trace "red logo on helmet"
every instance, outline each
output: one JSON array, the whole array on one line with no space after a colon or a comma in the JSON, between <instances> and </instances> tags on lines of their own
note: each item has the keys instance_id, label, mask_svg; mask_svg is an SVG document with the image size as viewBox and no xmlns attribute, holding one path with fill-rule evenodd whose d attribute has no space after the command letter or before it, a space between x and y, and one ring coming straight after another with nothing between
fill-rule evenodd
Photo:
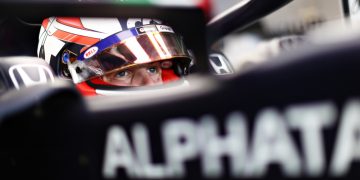
<instances>
[{"instance_id":1,"label":"red logo on helmet","mask_svg":"<svg viewBox=\"0 0 360 180\"><path fill-rule=\"evenodd\" d=\"M94 46L95 47L92 47L85 51L84 56L85 59L89 58L96 54L98 50L98 47Z\"/></svg>"}]
</instances>

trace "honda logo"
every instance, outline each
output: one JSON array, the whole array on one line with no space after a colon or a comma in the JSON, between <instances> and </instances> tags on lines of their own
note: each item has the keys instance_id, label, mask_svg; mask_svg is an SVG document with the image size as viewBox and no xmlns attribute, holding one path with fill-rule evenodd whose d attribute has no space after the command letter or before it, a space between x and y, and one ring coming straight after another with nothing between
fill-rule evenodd
<instances>
[{"instance_id":1,"label":"honda logo","mask_svg":"<svg viewBox=\"0 0 360 180\"><path fill-rule=\"evenodd\" d=\"M211 54L209 57L210 64L213 69L215 72L215 74L219 75L230 74L234 73L232 66L229 61L224 55L220 54L213 53L215 54Z\"/></svg>"},{"instance_id":2,"label":"honda logo","mask_svg":"<svg viewBox=\"0 0 360 180\"><path fill-rule=\"evenodd\" d=\"M23 85L26 87L28 87L39 84L43 84L49 82L54 82L54 77L52 72L49 67L43 65L35 64L18 64L20 65L15 65L9 68L9 73L12 83L13 81L14 86L16 89L20 89L20 86Z\"/></svg>"}]
</instances>

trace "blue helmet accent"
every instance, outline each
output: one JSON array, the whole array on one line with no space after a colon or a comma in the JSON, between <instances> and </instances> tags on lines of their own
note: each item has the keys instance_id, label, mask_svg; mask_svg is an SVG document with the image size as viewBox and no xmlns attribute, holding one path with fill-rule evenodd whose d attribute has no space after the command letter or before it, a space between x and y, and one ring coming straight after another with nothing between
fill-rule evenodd
<instances>
[{"instance_id":1,"label":"blue helmet accent","mask_svg":"<svg viewBox=\"0 0 360 180\"><path fill-rule=\"evenodd\" d=\"M70 56L68 52L64 52L62 56L62 60L66 65L70 60Z\"/></svg>"}]
</instances>

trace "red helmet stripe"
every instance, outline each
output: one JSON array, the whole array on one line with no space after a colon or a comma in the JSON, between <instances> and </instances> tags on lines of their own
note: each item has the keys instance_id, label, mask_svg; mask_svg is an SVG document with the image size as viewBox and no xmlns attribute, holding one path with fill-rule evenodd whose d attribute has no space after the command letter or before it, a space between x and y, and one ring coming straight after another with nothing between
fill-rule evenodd
<instances>
[{"instance_id":1,"label":"red helmet stripe","mask_svg":"<svg viewBox=\"0 0 360 180\"><path fill-rule=\"evenodd\" d=\"M43 20L42 25L45 29L47 29L49 22L49 18L47 18Z\"/></svg>"},{"instance_id":2,"label":"red helmet stripe","mask_svg":"<svg viewBox=\"0 0 360 180\"><path fill-rule=\"evenodd\" d=\"M172 82L173 81L181 79L179 77L179 76L176 75L173 69L162 69L162 79L164 83Z\"/></svg>"},{"instance_id":3,"label":"red helmet stripe","mask_svg":"<svg viewBox=\"0 0 360 180\"><path fill-rule=\"evenodd\" d=\"M88 49L90 46L89 45L85 45L85 46L81 48L79 52L81 53Z\"/></svg>"},{"instance_id":4,"label":"red helmet stripe","mask_svg":"<svg viewBox=\"0 0 360 180\"><path fill-rule=\"evenodd\" d=\"M101 39L89 37L78 35L63 31L59 30L57 30L53 35L58 38L64 41L77 43L78 44L87 45L89 46L94 44L98 42Z\"/></svg>"},{"instance_id":5,"label":"red helmet stripe","mask_svg":"<svg viewBox=\"0 0 360 180\"><path fill-rule=\"evenodd\" d=\"M56 21L62 24L73 27L81 29L85 29L85 28L82 24L81 19L77 17L59 17L55 19L57 20Z\"/></svg>"},{"instance_id":6,"label":"red helmet stripe","mask_svg":"<svg viewBox=\"0 0 360 180\"><path fill-rule=\"evenodd\" d=\"M89 84L88 86L86 82L81 82L83 83L76 84L76 88L79 90L82 95L87 96L92 96L97 95L95 89L89 86Z\"/></svg>"},{"instance_id":7,"label":"red helmet stripe","mask_svg":"<svg viewBox=\"0 0 360 180\"><path fill-rule=\"evenodd\" d=\"M101 77L97 77L99 78L94 78L90 80L93 84L104 85L112 86L111 85L111 84L104 81L104 79L103 81Z\"/></svg>"}]
</instances>

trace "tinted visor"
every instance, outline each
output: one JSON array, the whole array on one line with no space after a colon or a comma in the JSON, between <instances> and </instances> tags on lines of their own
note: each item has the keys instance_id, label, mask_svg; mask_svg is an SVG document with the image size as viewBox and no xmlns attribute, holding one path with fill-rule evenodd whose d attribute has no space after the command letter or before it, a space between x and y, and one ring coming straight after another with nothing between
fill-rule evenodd
<instances>
[{"instance_id":1,"label":"tinted visor","mask_svg":"<svg viewBox=\"0 0 360 180\"><path fill-rule=\"evenodd\" d=\"M78 83L95 77L102 76L108 73L125 70L125 69L139 65L163 60L167 60L175 58L180 58L191 59L181 37L175 33L169 32L162 32L154 31L152 32L147 32L129 37L101 50L101 46L93 46L88 49L83 56L86 56L86 53L92 52L90 48L93 48L94 55L86 59L74 61L68 65L75 83ZM114 40L110 37L102 41ZM120 36L123 32L121 32L116 36Z\"/></svg>"}]
</instances>

